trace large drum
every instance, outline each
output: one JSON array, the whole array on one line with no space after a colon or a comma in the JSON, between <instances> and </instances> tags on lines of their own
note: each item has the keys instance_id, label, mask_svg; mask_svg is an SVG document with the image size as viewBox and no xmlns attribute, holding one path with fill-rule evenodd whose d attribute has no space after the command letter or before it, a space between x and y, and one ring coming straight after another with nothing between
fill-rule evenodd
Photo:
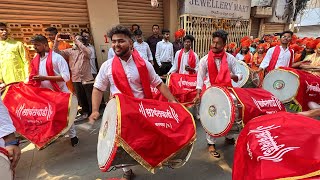
<instances>
[{"instance_id":1,"label":"large drum","mask_svg":"<svg viewBox=\"0 0 320 180\"><path fill-rule=\"evenodd\" d=\"M99 133L97 148L98 165L102 171L109 171L121 168L140 164L148 170L153 172L155 168L159 168L163 166L174 168L178 168L184 165L190 157L195 139L195 126L194 121L190 113L181 105L177 103L170 103L151 100L138 99L119 94L108 102L104 112Z\"/></svg>"},{"instance_id":2,"label":"large drum","mask_svg":"<svg viewBox=\"0 0 320 180\"><path fill-rule=\"evenodd\" d=\"M281 102L269 92L265 90L258 88L229 88L216 86L212 86L205 91L201 98L200 109L199 113L202 125L208 134L215 137L225 136L228 133L239 133L245 124L251 119L258 116L266 114L271 114L280 111L284 111L285 108Z\"/></svg>"},{"instance_id":3,"label":"large drum","mask_svg":"<svg viewBox=\"0 0 320 180\"><path fill-rule=\"evenodd\" d=\"M309 110L308 103L311 101L315 102L319 104L320 102L320 77L308 72L300 70L289 68L280 68L270 72L266 75L262 85L263 88L268 91L275 95L281 102L286 103L287 108L294 111Z\"/></svg>"},{"instance_id":4,"label":"large drum","mask_svg":"<svg viewBox=\"0 0 320 180\"><path fill-rule=\"evenodd\" d=\"M13 180L13 173L10 166L11 165L10 161L8 157L8 153L5 149L0 147L0 171L1 179L6 180Z\"/></svg>"},{"instance_id":5,"label":"large drum","mask_svg":"<svg viewBox=\"0 0 320 180\"><path fill-rule=\"evenodd\" d=\"M59 137L68 131L74 122L77 112L78 102L76 96L69 93L56 92L46 88L40 88L30 85L22 83L16 83L18 84L13 84L8 87L3 96L3 102L6 106L15 127L18 133L36 145L37 149L43 149Z\"/></svg>"},{"instance_id":6,"label":"large drum","mask_svg":"<svg viewBox=\"0 0 320 180\"><path fill-rule=\"evenodd\" d=\"M237 62L236 60L236 66L240 69L243 76L242 80L238 81L239 82L232 81L232 86L235 87L251 88L255 88L259 86L260 82L260 78L258 73L256 73L250 69L246 63L238 60Z\"/></svg>"}]
</instances>

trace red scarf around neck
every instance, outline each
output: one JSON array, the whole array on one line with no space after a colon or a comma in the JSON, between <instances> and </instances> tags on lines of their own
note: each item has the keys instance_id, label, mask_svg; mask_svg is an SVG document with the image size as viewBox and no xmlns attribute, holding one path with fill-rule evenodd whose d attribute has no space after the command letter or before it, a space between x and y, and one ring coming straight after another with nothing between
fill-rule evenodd
<instances>
[{"instance_id":1,"label":"red scarf around neck","mask_svg":"<svg viewBox=\"0 0 320 180\"><path fill-rule=\"evenodd\" d=\"M36 54L38 55L32 60L31 66L32 66L31 72L29 78L29 84L32 84L37 87L40 87L41 83L41 81L39 81L33 80L33 77L37 75L39 75L40 57L40 54ZM54 69L53 71L52 56L52 50L50 49L46 62L46 69L48 76L55 76ZM50 82L52 86L54 91L59 92L61 92L61 90L59 86L56 81L50 81Z\"/></svg>"},{"instance_id":2,"label":"red scarf around neck","mask_svg":"<svg viewBox=\"0 0 320 180\"><path fill-rule=\"evenodd\" d=\"M196 66L196 60L195 55L192 49L189 50L188 64L190 67L194 69ZM184 49L185 48L181 49L178 57L178 72L179 74L182 59L183 51L184 53ZM189 74L193 74L196 72L194 71L189 71Z\"/></svg>"},{"instance_id":3,"label":"red scarf around neck","mask_svg":"<svg viewBox=\"0 0 320 180\"><path fill-rule=\"evenodd\" d=\"M126 75L122 65L121 61L117 55L115 55L112 64L112 75L115 85L123 94L134 97L133 93ZM144 94L146 99L152 99L152 95L150 86L149 73L144 60L140 57L139 53L135 50L133 50L132 55L134 61L139 73L140 79L143 89Z\"/></svg>"},{"instance_id":4,"label":"red scarf around neck","mask_svg":"<svg viewBox=\"0 0 320 180\"><path fill-rule=\"evenodd\" d=\"M274 70L278 60L281 50L279 45L277 45L276 47L275 45L274 51L272 55L272 57L270 61L269 65L266 70L268 72L272 71L273 70ZM289 49L291 56L290 54L289 67L293 66L292 65L292 63L294 59L292 58L294 58L292 49Z\"/></svg>"},{"instance_id":5,"label":"red scarf around neck","mask_svg":"<svg viewBox=\"0 0 320 180\"><path fill-rule=\"evenodd\" d=\"M231 78L228 64L227 59L227 54L223 51L219 53L213 53L211 49L208 54L208 68L209 78L211 85L218 85L232 87L231 80ZM215 61L216 58L222 59L221 60L220 70L218 70Z\"/></svg>"}]
</instances>

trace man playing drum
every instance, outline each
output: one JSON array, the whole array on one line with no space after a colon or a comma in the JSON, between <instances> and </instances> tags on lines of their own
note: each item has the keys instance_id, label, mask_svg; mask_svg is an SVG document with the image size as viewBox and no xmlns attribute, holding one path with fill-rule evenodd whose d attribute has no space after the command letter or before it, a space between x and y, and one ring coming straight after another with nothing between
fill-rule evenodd
<instances>
[{"instance_id":1,"label":"man playing drum","mask_svg":"<svg viewBox=\"0 0 320 180\"><path fill-rule=\"evenodd\" d=\"M194 100L195 103L199 103L201 91L204 84L206 85L206 88L209 88L211 85L232 86L231 79L236 82L242 78L241 70L237 68L236 63L237 59L230 54L225 52L224 49L226 42L228 33L222 30L220 30L213 33L213 37L212 48L207 55L203 57L200 61L199 68L197 76L197 94ZM206 134L207 141L209 146L208 150L211 155L218 158L220 157L220 154L217 152L215 147L216 139L208 134ZM230 137L229 138L227 134L226 139L226 143L234 144L234 138Z\"/></svg>"},{"instance_id":2,"label":"man playing drum","mask_svg":"<svg viewBox=\"0 0 320 180\"><path fill-rule=\"evenodd\" d=\"M62 92L70 93L68 89L66 84L70 79L70 75L68 65L64 58L60 55L52 51L49 47L47 38L41 35L37 35L32 37L31 41L34 46L34 48L38 54L32 61L30 79L29 77L29 82L34 84L43 88L47 88L55 91ZM71 139L71 144L74 148L79 142L78 136L77 138L74 123L69 130L69 135Z\"/></svg>"},{"instance_id":3,"label":"man playing drum","mask_svg":"<svg viewBox=\"0 0 320 180\"><path fill-rule=\"evenodd\" d=\"M15 137L14 133L16 129L13 125L12 121L6 108L1 99L0 100L0 152L0 173L1 179L4 179L9 180L13 179L13 172L20 158L21 151L19 147L19 142Z\"/></svg>"},{"instance_id":4,"label":"man playing drum","mask_svg":"<svg viewBox=\"0 0 320 180\"><path fill-rule=\"evenodd\" d=\"M132 51L133 43L131 36L130 30L123 26L118 25L109 30L108 36L112 42L112 47L116 55L114 58L110 59L103 63L99 72L96 78L92 95L92 103L93 111L89 118L89 123L92 124L99 118L99 107L103 96L103 92L110 86L110 91L111 95L121 93L138 98L152 98L150 87L150 85L157 88L170 102L176 102L175 99L166 86L162 81L153 68L150 62L146 61L141 58L136 50ZM124 174L121 180L131 180L134 174L131 169L123 168Z\"/></svg>"},{"instance_id":5,"label":"man playing drum","mask_svg":"<svg viewBox=\"0 0 320 180\"><path fill-rule=\"evenodd\" d=\"M274 69L275 69L282 66L283 67L291 67L292 64L294 59L294 52L288 46L291 41L291 40L293 33L292 31L283 31L280 36L280 40L281 44L271 48L268 50L266 55L261 63L259 68L256 72L260 72L266 69L267 73Z\"/></svg>"},{"instance_id":6,"label":"man playing drum","mask_svg":"<svg viewBox=\"0 0 320 180\"><path fill-rule=\"evenodd\" d=\"M197 54L195 53L194 52L191 47L194 41L194 37L191 35L186 35L183 39L184 44L184 48L176 52L175 57L172 68L170 70L168 73L169 74L173 73L186 74L193 74L197 72L198 68L199 59Z\"/></svg>"}]
</instances>

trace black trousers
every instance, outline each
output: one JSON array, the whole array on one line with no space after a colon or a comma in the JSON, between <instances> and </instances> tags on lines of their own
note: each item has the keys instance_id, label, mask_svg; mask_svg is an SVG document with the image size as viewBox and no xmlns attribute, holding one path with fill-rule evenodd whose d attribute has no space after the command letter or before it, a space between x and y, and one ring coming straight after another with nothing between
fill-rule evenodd
<instances>
[{"instance_id":1,"label":"black trousers","mask_svg":"<svg viewBox=\"0 0 320 180\"><path fill-rule=\"evenodd\" d=\"M159 74L160 76L164 75L168 73L172 66L171 62L161 62L160 73Z\"/></svg>"},{"instance_id":2,"label":"black trousers","mask_svg":"<svg viewBox=\"0 0 320 180\"><path fill-rule=\"evenodd\" d=\"M75 91L79 104L82 108L82 113L86 113L89 115L91 114L92 110L92 97L93 83L87 84L83 84L80 82L73 82L73 84Z\"/></svg>"}]
</instances>

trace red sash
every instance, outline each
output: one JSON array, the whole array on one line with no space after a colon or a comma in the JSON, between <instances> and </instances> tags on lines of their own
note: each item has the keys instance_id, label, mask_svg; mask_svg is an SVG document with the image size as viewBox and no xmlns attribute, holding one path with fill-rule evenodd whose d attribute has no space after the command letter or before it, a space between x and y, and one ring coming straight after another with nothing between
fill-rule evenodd
<instances>
[{"instance_id":1,"label":"red sash","mask_svg":"<svg viewBox=\"0 0 320 180\"><path fill-rule=\"evenodd\" d=\"M237 142L235 149L232 176L232 180L250 180L254 179L258 180L267 179L277 179L281 178L292 179L302 179L319 176L320 174L320 158L319 154L320 150L320 122L316 120L296 114L285 112L277 112L279 113L269 115L261 116L249 121L240 133Z\"/></svg>"},{"instance_id":2,"label":"red sash","mask_svg":"<svg viewBox=\"0 0 320 180\"><path fill-rule=\"evenodd\" d=\"M279 55L281 50L280 51L280 47L278 44L276 47L275 45L274 51L272 55L272 57L270 61L269 65L266 70L268 72L269 72L274 69L275 69L275 67L277 63ZM289 49L291 55L290 56L289 67L291 67L293 60L293 53L292 49Z\"/></svg>"},{"instance_id":3,"label":"red sash","mask_svg":"<svg viewBox=\"0 0 320 180\"><path fill-rule=\"evenodd\" d=\"M41 149L45 147L53 141L58 138L61 133L66 129L70 120L68 114L70 113L69 109L71 104L71 93L56 92L46 88L41 88L35 87L31 84L26 84L21 82L19 83L10 85L6 92L4 93L3 102L8 109L9 114L12 120L17 132L37 146L37 148Z\"/></svg>"},{"instance_id":4,"label":"red sash","mask_svg":"<svg viewBox=\"0 0 320 180\"><path fill-rule=\"evenodd\" d=\"M121 93L134 97L128 80L120 60L118 56L114 56L114 58L112 64L112 74L114 82L116 86L121 92ZM140 79L143 89L145 97L145 98L150 99L152 98L152 95L150 87L149 73L145 62L140 56L136 50L133 50L132 55L134 61L139 73Z\"/></svg>"},{"instance_id":5,"label":"red sash","mask_svg":"<svg viewBox=\"0 0 320 180\"><path fill-rule=\"evenodd\" d=\"M33 80L33 77L37 75L39 75L40 57L40 56L38 53L37 56L32 60L31 67L31 72L29 78L29 84L31 84L37 87L40 87L41 83L42 82ZM46 69L48 76L55 76L54 69L53 71L52 56L52 50L50 49L46 62ZM50 82L52 86L54 91L61 92L61 90L59 86L56 82L57 81L50 81Z\"/></svg>"},{"instance_id":6,"label":"red sash","mask_svg":"<svg viewBox=\"0 0 320 180\"><path fill-rule=\"evenodd\" d=\"M189 50L188 64L190 67L194 69L196 66L196 59L194 53L192 49ZM180 70L181 63L182 57L182 55L184 51L184 49L181 49L178 57L178 72L176 73L181 73L179 72ZM196 72L194 71L189 71L189 74L193 74Z\"/></svg>"},{"instance_id":7,"label":"red sash","mask_svg":"<svg viewBox=\"0 0 320 180\"><path fill-rule=\"evenodd\" d=\"M230 73L227 60L227 55L223 50L221 53L217 54L218 53L213 53L211 49L208 54L208 60L207 58L208 64L208 69L209 77L211 85L218 85L232 87ZM215 61L215 58L221 58L221 60L220 71L218 71Z\"/></svg>"}]
</instances>

